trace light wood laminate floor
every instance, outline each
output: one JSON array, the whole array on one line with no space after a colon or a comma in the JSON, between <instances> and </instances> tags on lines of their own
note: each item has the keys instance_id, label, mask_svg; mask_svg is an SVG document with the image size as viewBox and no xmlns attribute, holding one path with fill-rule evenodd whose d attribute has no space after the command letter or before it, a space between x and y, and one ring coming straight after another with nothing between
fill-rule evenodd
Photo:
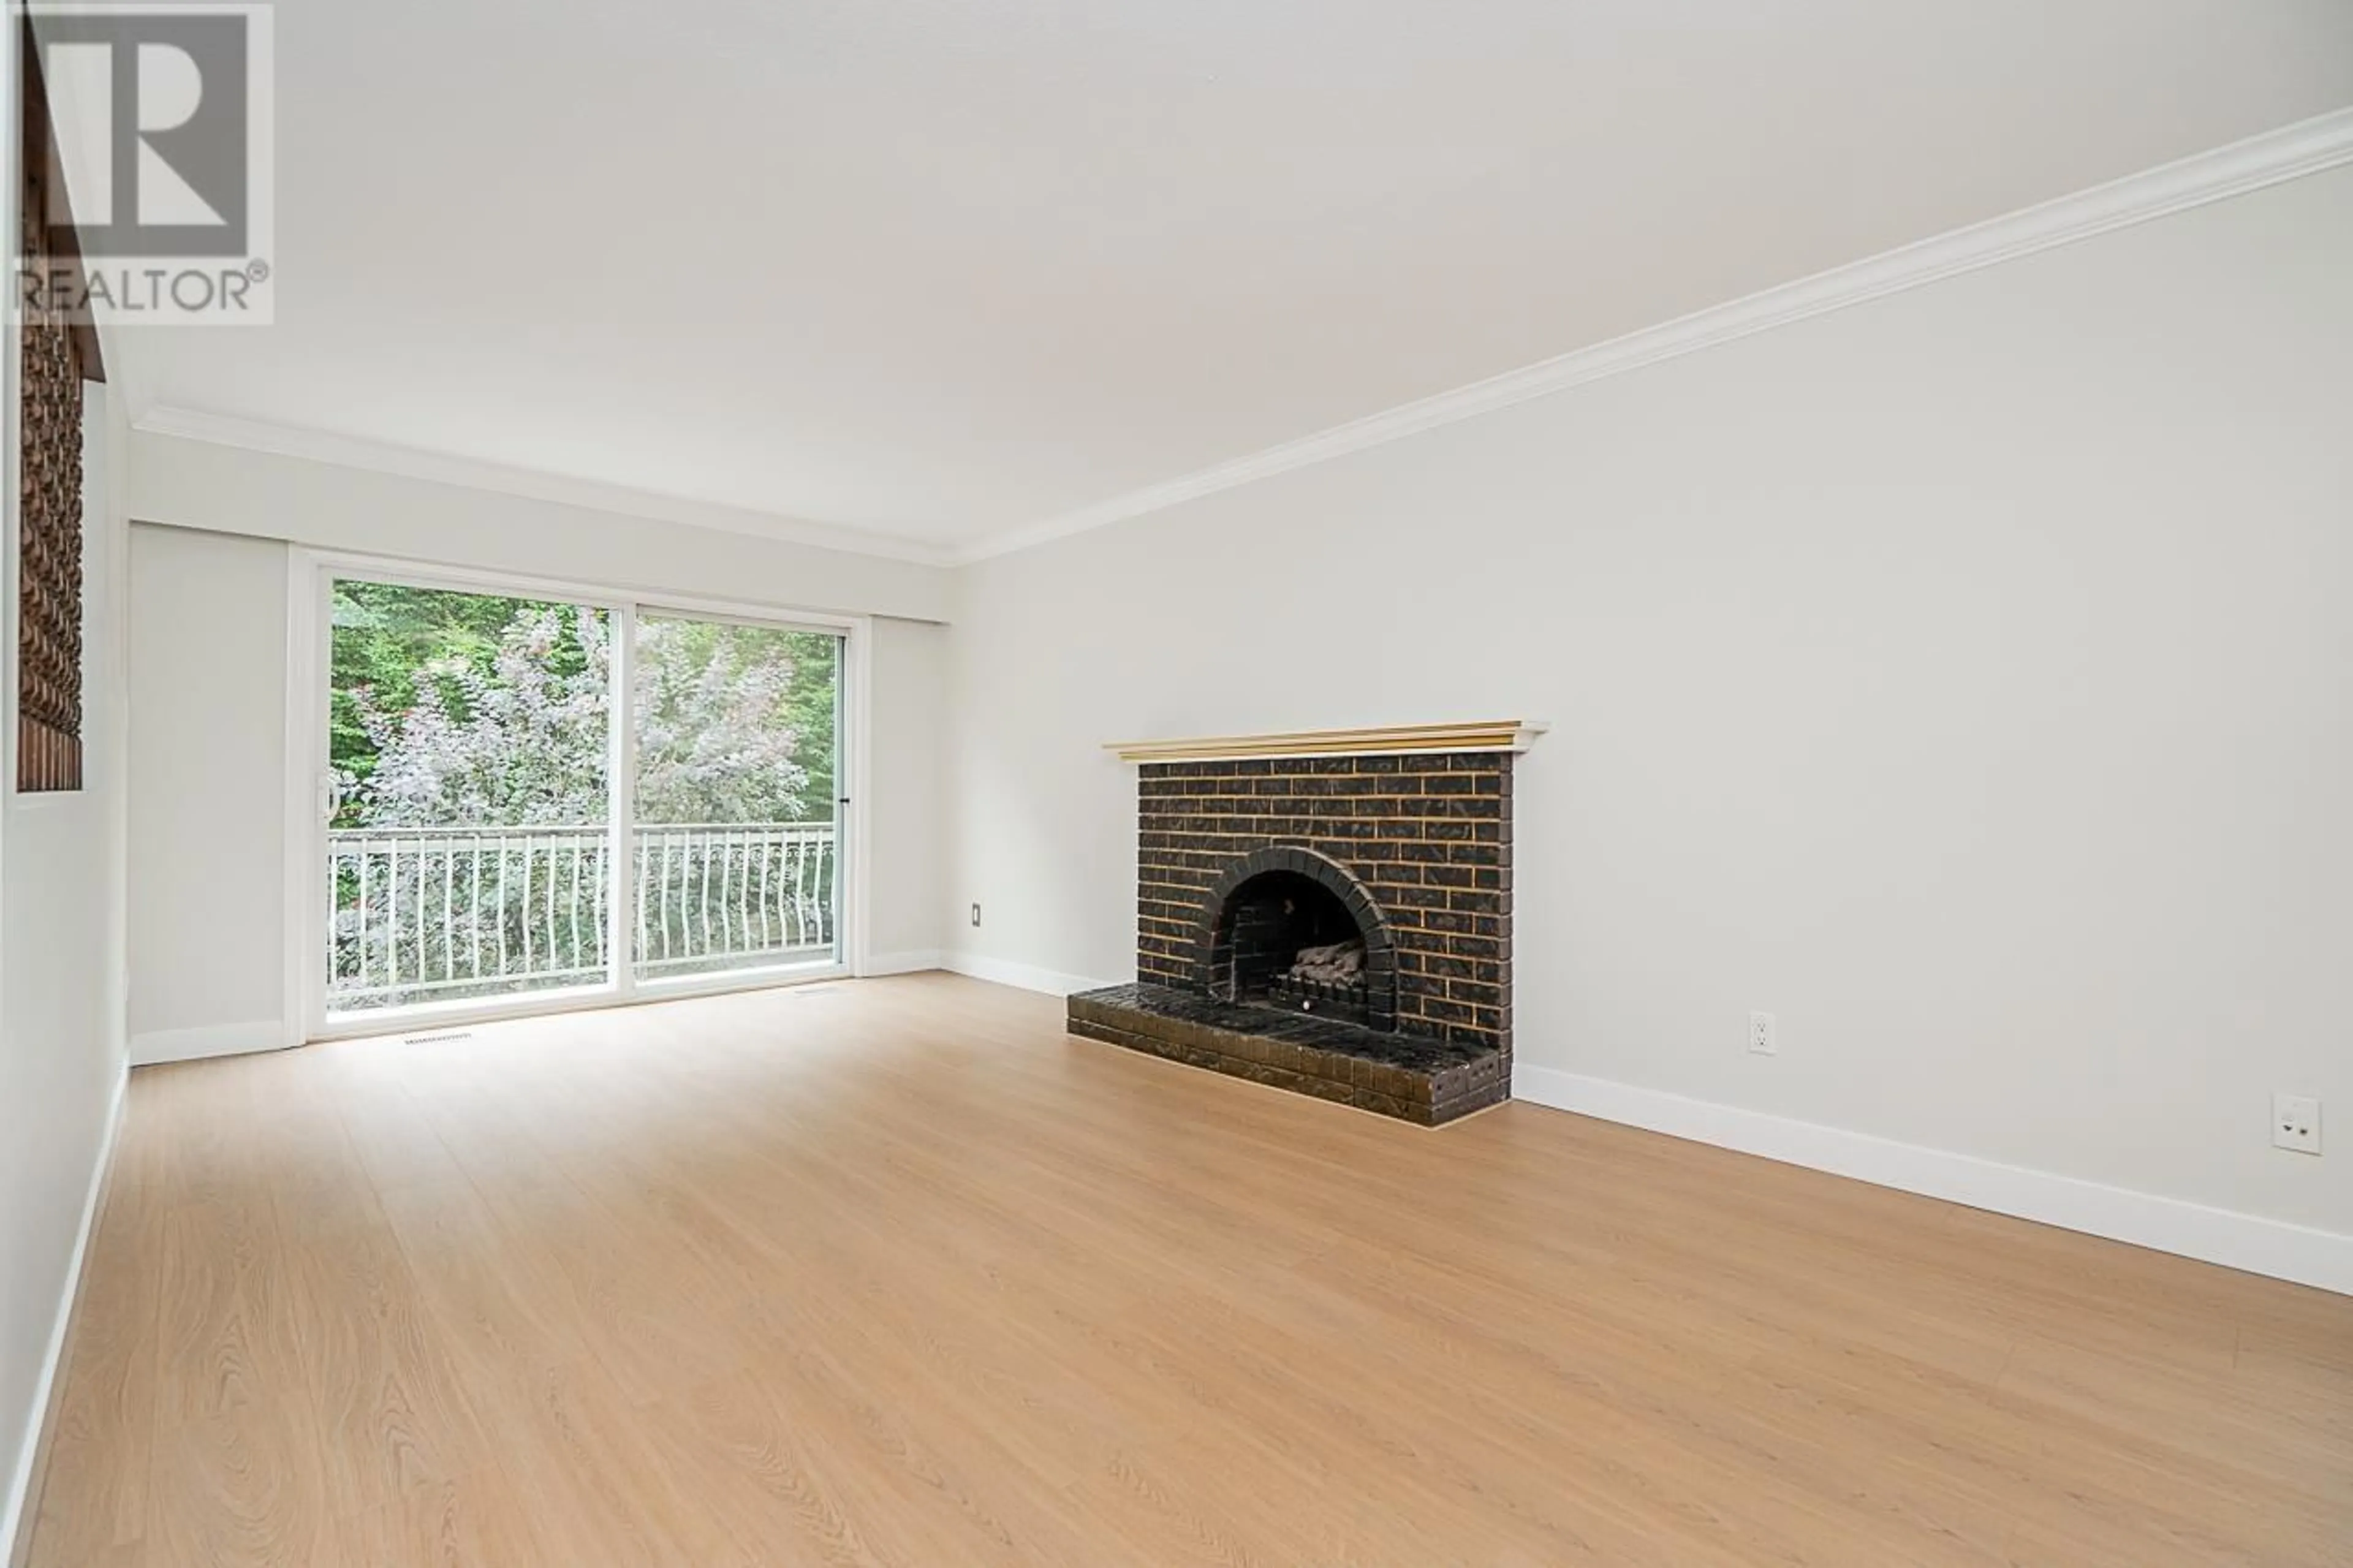
<instances>
[{"instance_id":1,"label":"light wood laminate floor","mask_svg":"<svg viewBox=\"0 0 2353 1568\"><path fill-rule=\"evenodd\" d=\"M1057 1001L932 974L478 1028L464 1041L352 1043L135 1073L109 1199L91 1258L30 1554L34 1568L606 1564L2304 1564L2353 1562L2353 1301L1516 1103L1435 1133L1063 1037Z\"/></svg>"}]
</instances>

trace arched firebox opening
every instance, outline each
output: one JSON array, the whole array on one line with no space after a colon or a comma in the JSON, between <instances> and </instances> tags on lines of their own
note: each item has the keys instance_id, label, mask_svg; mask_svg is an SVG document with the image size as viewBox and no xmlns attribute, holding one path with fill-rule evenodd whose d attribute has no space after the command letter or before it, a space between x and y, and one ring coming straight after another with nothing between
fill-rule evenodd
<instances>
[{"instance_id":1,"label":"arched firebox opening","mask_svg":"<svg viewBox=\"0 0 2353 1568\"><path fill-rule=\"evenodd\" d=\"M1338 1018L1382 1030L1396 1027L1395 957L1387 923L1366 891L1345 869L1310 850L1278 848L1261 850L1231 866L1214 884L1205 902L1205 951L1198 973L1204 990L1219 1000Z\"/></svg>"}]
</instances>

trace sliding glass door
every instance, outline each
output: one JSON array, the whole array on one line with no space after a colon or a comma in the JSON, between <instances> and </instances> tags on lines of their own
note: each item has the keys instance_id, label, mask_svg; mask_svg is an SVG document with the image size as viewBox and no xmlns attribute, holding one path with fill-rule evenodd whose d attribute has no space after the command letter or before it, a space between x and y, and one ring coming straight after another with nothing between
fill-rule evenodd
<instances>
[{"instance_id":1,"label":"sliding glass door","mask_svg":"<svg viewBox=\"0 0 2353 1568\"><path fill-rule=\"evenodd\" d=\"M843 638L836 633L647 612L636 618L634 681L633 833L636 975L640 981L839 960L839 794L837 782Z\"/></svg>"},{"instance_id":2,"label":"sliding glass door","mask_svg":"<svg viewBox=\"0 0 2353 1568\"><path fill-rule=\"evenodd\" d=\"M314 1024L332 1029L406 1015L501 1010L837 972L844 964L846 628L784 624L559 595L520 594L332 570L322 572L324 752L315 850L322 850L324 942L313 945Z\"/></svg>"},{"instance_id":3,"label":"sliding glass door","mask_svg":"<svg viewBox=\"0 0 2353 1568\"><path fill-rule=\"evenodd\" d=\"M370 1010L598 984L608 976L606 909L611 814L611 612L592 605L344 578L332 583L328 713L332 787L326 866L330 907L326 995L330 1011Z\"/></svg>"}]
</instances>

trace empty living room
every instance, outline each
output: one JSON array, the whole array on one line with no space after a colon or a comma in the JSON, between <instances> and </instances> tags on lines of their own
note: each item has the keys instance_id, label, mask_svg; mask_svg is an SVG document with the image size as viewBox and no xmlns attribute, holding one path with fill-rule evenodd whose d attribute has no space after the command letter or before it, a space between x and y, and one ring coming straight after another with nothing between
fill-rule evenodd
<instances>
[{"instance_id":1,"label":"empty living room","mask_svg":"<svg viewBox=\"0 0 2353 1568\"><path fill-rule=\"evenodd\" d=\"M975 0L960 5L793 0L20 0L0 29L11 287L0 606L0 1568L2353 1568L2353 0Z\"/></svg>"}]
</instances>

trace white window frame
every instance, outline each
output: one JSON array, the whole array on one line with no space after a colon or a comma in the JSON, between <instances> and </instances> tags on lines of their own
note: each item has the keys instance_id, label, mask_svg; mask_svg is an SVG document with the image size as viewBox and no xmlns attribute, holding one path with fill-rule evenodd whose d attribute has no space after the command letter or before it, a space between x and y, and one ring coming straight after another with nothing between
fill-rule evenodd
<instances>
[{"instance_id":1,"label":"white window frame","mask_svg":"<svg viewBox=\"0 0 2353 1568\"><path fill-rule=\"evenodd\" d=\"M422 1030L487 1021L836 980L867 973L871 858L865 790L871 759L870 617L598 584L367 554L298 548L290 550L285 879L288 1044ZM610 978L596 984L328 1015L324 931L328 912L325 866L331 790L327 720L332 667L331 589L338 578L358 578L425 588L553 600L607 612L613 650L608 768L612 801ZM832 964L774 965L641 981L636 974L634 922L618 915L635 906L628 804L634 797L634 661L637 620L645 613L840 635L843 640L835 766L841 839L849 874L837 881L839 960Z\"/></svg>"}]
</instances>

